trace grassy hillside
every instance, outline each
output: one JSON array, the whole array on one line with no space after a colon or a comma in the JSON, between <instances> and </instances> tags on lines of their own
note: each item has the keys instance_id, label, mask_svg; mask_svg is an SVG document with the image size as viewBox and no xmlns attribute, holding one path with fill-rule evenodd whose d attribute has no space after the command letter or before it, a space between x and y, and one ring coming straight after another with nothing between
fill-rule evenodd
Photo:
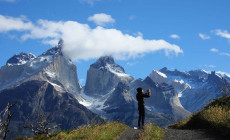
<instances>
[{"instance_id":1,"label":"grassy hillside","mask_svg":"<svg viewBox=\"0 0 230 140\"><path fill-rule=\"evenodd\" d=\"M225 136L230 136L230 96L227 96L225 95L220 98L219 98L207 105L204 109L199 112L196 113L190 117L185 120L178 122L170 126L170 127L174 128L183 129L206 129L213 130L219 134Z\"/></svg>"},{"instance_id":2,"label":"grassy hillside","mask_svg":"<svg viewBox=\"0 0 230 140\"><path fill-rule=\"evenodd\" d=\"M69 140L73 139L94 140L111 140L119 138L124 131L125 133L125 130L130 129L130 127L124 124L116 122L110 122L112 123L99 124L91 126L83 126L73 130L61 131L53 133L52 136L48 137L44 136L36 136L32 138L27 138L27 140L64 140L68 139ZM142 129L139 134L139 138L136 139L145 140L158 140L162 139L163 134L163 130L160 128L154 125L150 124L146 124L143 131ZM23 140L26 138L19 138L16 140Z\"/></svg>"},{"instance_id":3,"label":"grassy hillside","mask_svg":"<svg viewBox=\"0 0 230 140\"><path fill-rule=\"evenodd\" d=\"M71 130L65 131L56 132L50 137L49 138L45 136L39 136L32 138L29 139L31 140L42 140L47 139L52 140L56 140L77 139L103 139L105 140L114 139L120 136L122 132L123 132L130 127L121 123L111 122L113 123L99 124L91 126L82 126L75 130Z\"/></svg>"}]
</instances>

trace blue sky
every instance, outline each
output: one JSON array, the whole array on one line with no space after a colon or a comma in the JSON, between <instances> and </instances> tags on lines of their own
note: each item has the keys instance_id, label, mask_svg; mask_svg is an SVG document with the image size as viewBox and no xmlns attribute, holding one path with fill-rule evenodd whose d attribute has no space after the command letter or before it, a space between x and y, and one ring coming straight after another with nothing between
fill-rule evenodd
<instances>
[{"instance_id":1,"label":"blue sky","mask_svg":"<svg viewBox=\"0 0 230 140\"><path fill-rule=\"evenodd\" d=\"M144 78L150 74L153 69L159 69L163 67L185 71L200 69L220 71L230 73L230 20L229 16L230 10L230 1L228 0L161 0L47 0L0 0L0 64L2 67L10 57L21 52L31 52L37 56L51 47L56 43L59 38L63 38L66 43L65 52L77 63L79 78L83 84L86 78L86 74L89 67L100 55L109 54L114 55L116 62L124 67L127 73L131 75L135 78Z\"/></svg>"}]
</instances>

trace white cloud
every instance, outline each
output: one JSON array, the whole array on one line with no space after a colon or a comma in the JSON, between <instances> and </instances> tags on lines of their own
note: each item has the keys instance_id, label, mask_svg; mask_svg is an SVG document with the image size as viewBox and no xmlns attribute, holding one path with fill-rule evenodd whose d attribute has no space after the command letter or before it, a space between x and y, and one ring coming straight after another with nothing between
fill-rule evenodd
<instances>
[{"instance_id":1,"label":"white cloud","mask_svg":"<svg viewBox=\"0 0 230 140\"><path fill-rule=\"evenodd\" d=\"M221 52L223 53L220 53L220 55L226 56L230 57L230 53L225 52Z\"/></svg>"},{"instance_id":2,"label":"white cloud","mask_svg":"<svg viewBox=\"0 0 230 140\"><path fill-rule=\"evenodd\" d=\"M209 36L205 34L199 33L199 37L204 40L210 39L210 36Z\"/></svg>"},{"instance_id":3,"label":"white cloud","mask_svg":"<svg viewBox=\"0 0 230 140\"><path fill-rule=\"evenodd\" d=\"M170 38L176 39L180 39L180 36L176 34L172 34L171 36L170 34Z\"/></svg>"},{"instance_id":4,"label":"white cloud","mask_svg":"<svg viewBox=\"0 0 230 140\"><path fill-rule=\"evenodd\" d=\"M215 68L217 66L213 65L209 65L205 64L204 66L210 68Z\"/></svg>"},{"instance_id":5,"label":"white cloud","mask_svg":"<svg viewBox=\"0 0 230 140\"><path fill-rule=\"evenodd\" d=\"M230 53L224 52L219 52L219 50L215 48L211 48L213 49L210 49L210 51L217 53L220 55L226 56L230 57Z\"/></svg>"},{"instance_id":6,"label":"white cloud","mask_svg":"<svg viewBox=\"0 0 230 140\"><path fill-rule=\"evenodd\" d=\"M215 35L225 38L229 40L230 40L230 32L229 34L227 30L222 30L218 29L216 30L210 31L216 34Z\"/></svg>"},{"instance_id":7,"label":"white cloud","mask_svg":"<svg viewBox=\"0 0 230 140\"><path fill-rule=\"evenodd\" d=\"M53 46L57 45L59 41L58 39L55 39L51 40L43 40L42 43L45 44Z\"/></svg>"},{"instance_id":8,"label":"white cloud","mask_svg":"<svg viewBox=\"0 0 230 140\"><path fill-rule=\"evenodd\" d=\"M210 49L211 52L219 52L219 50L215 48Z\"/></svg>"},{"instance_id":9,"label":"white cloud","mask_svg":"<svg viewBox=\"0 0 230 140\"><path fill-rule=\"evenodd\" d=\"M140 32L136 32L138 33L134 33L134 36L139 37L137 36L142 37L143 37L143 34Z\"/></svg>"},{"instance_id":10,"label":"white cloud","mask_svg":"<svg viewBox=\"0 0 230 140\"><path fill-rule=\"evenodd\" d=\"M75 21L57 21L39 20L35 23L30 22L25 20L21 18L16 18L0 16L0 25L8 26L7 23L19 23L20 25L16 24L12 24L5 28L0 28L0 32L5 33L9 31L17 31L22 34L21 38L24 40L31 39L42 39L43 43L52 45L56 43L58 39L63 38L64 42L63 52L69 57L74 60L86 60L90 59L97 58L104 55L111 55L118 59L122 60L131 58L135 58L150 53L158 51L164 51L166 56L173 54L183 53L182 49L178 46L174 44L169 43L164 40L148 40L144 39L140 36L134 36L127 34L122 33L122 31L115 29L106 29L99 26L95 28L91 28L86 24L81 24Z\"/></svg>"},{"instance_id":11,"label":"white cloud","mask_svg":"<svg viewBox=\"0 0 230 140\"><path fill-rule=\"evenodd\" d=\"M100 13L98 14L94 14L94 15L89 17L88 20L88 21L92 21L97 25L101 26L105 26L109 24L113 24L115 21L112 17L111 15L108 15L104 13Z\"/></svg>"},{"instance_id":12,"label":"white cloud","mask_svg":"<svg viewBox=\"0 0 230 140\"><path fill-rule=\"evenodd\" d=\"M33 25L30 21L26 21L28 20L23 16L22 16L18 18L11 17L5 16L0 15L0 32L6 32L14 30L19 31L30 30L35 27Z\"/></svg>"}]
</instances>

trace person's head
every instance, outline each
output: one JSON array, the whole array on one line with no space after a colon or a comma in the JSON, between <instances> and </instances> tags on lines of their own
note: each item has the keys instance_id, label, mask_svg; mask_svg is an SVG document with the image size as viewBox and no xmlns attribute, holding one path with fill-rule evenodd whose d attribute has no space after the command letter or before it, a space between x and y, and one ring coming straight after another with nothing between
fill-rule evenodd
<instances>
[{"instance_id":1,"label":"person's head","mask_svg":"<svg viewBox=\"0 0 230 140\"><path fill-rule=\"evenodd\" d=\"M136 89L138 93L143 93L143 89L140 87Z\"/></svg>"}]
</instances>

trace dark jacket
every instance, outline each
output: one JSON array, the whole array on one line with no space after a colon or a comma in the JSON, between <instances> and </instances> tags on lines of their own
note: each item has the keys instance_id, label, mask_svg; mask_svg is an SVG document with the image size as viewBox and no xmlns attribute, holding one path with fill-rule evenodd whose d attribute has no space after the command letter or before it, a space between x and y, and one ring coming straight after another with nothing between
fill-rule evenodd
<instances>
[{"instance_id":1,"label":"dark jacket","mask_svg":"<svg viewBox=\"0 0 230 140\"><path fill-rule=\"evenodd\" d=\"M138 102L138 106L145 106L145 99L143 98L149 98L151 94L152 93L147 93L143 94L141 93L137 93L136 96L136 98Z\"/></svg>"}]
</instances>

